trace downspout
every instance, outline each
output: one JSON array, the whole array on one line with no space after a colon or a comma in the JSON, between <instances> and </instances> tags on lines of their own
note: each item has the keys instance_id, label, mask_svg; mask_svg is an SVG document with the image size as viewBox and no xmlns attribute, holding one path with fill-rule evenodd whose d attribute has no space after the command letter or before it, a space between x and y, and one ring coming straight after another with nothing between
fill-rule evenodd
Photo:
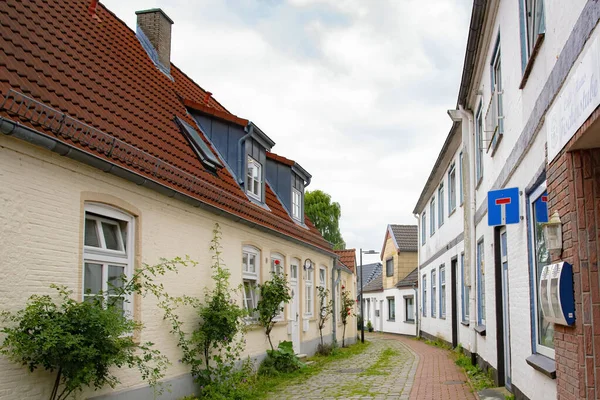
<instances>
[{"instance_id":1,"label":"downspout","mask_svg":"<svg viewBox=\"0 0 600 400\"><path fill-rule=\"evenodd\" d=\"M422 238L419 238L417 244L417 280L418 284L415 288L415 284L413 282L414 298L415 327L416 331L415 333L415 337L420 338L420 317L421 313L419 309L418 293L418 289L421 285L420 262L420 249L422 241ZM418 226L417 238L421 234L420 215L416 214L412 214L417 220L417 228Z\"/></svg>"},{"instance_id":2,"label":"downspout","mask_svg":"<svg viewBox=\"0 0 600 400\"><path fill-rule=\"evenodd\" d=\"M334 264L332 278L332 302L333 306L332 315L332 336L333 334L332 344L337 347L337 334L336 301L336 290L337 286L341 280L341 268L338 267L337 262L338 258L334 258ZM338 275L336 279L335 274L336 270Z\"/></svg>"},{"instance_id":3,"label":"downspout","mask_svg":"<svg viewBox=\"0 0 600 400\"><path fill-rule=\"evenodd\" d=\"M244 161L245 149L241 146L244 146L247 139L252 135L254 128L254 124L249 124L250 128L246 127L247 133L238 140L238 176L237 178L239 183L242 184L244 183Z\"/></svg>"},{"instance_id":4,"label":"downspout","mask_svg":"<svg viewBox=\"0 0 600 400\"><path fill-rule=\"evenodd\" d=\"M477 325L476 289L475 280L477 275L476 254L476 233L475 229L476 195L475 186L476 182L475 167L471 172L471 160L477 152L474 135L474 118L472 112L464 109L460 104L458 108L455 112L450 113L452 119L456 121L461 121L463 150L463 190L465 207L464 210L464 244L465 264L470 267L463 271L470 273L464 275L465 283L470 287L469 294L469 325L472 331L471 350L472 358L477 352L477 343L478 339L476 330L474 329Z\"/></svg>"}]
</instances>

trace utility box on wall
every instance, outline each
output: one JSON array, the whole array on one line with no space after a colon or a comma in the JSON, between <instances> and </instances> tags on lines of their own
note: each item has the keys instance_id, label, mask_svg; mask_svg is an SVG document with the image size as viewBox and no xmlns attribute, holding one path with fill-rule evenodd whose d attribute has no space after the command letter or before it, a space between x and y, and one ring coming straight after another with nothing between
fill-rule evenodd
<instances>
[{"instance_id":1,"label":"utility box on wall","mask_svg":"<svg viewBox=\"0 0 600 400\"><path fill-rule=\"evenodd\" d=\"M538 288L540 297L542 311L544 316L548 321L561 325L573 325L575 322L575 310L573 280L572 267L568 262L561 262L560 263L550 264L544 267L541 274L540 283Z\"/></svg>"}]
</instances>

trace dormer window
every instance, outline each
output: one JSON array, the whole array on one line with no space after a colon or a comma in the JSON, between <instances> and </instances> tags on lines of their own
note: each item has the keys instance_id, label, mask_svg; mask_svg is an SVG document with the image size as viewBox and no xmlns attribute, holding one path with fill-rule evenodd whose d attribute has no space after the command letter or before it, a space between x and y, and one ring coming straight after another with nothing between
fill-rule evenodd
<instances>
[{"instance_id":1,"label":"dormer window","mask_svg":"<svg viewBox=\"0 0 600 400\"><path fill-rule=\"evenodd\" d=\"M293 218L299 221L301 221L301 217L302 203L301 205L302 196L301 192L297 189L293 188L295 189L292 189L292 214Z\"/></svg>"},{"instance_id":2,"label":"dormer window","mask_svg":"<svg viewBox=\"0 0 600 400\"><path fill-rule=\"evenodd\" d=\"M248 156L247 166L247 170L246 189L247 193L254 198L260 201L262 200L262 165L252 157Z\"/></svg>"}]
</instances>

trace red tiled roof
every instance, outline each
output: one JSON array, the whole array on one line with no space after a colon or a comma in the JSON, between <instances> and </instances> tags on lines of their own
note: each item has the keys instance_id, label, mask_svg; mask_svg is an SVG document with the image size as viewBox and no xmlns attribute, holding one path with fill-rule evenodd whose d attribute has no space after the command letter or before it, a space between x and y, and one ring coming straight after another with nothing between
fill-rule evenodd
<instances>
[{"instance_id":1,"label":"red tiled roof","mask_svg":"<svg viewBox=\"0 0 600 400\"><path fill-rule=\"evenodd\" d=\"M271 212L251 203L226 167L213 174L205 169L174 121L176 115L194 127L195 123L188 114L182 99L202 107L211 106L220 117L243 120L229 113L225 108L172 64L171 71L174 82L158 70L140 44L133 31L101 4L97 11L101 22L92 19L88 13L89 0L9 0L0 2L0 93L3 98L10 89L21 93L110 135L139 150L133 152L117 148L109 152L98 146L89 146L68 136L35 123L25 114L19 115L0 109L0 117L8 118L53 137L60 141L127 169L191 197L262 226L328 251L332 248L311 223L308 229L296 225L267 186L266 203ZM153 169L157 165L146 163L140 150L159 159L167 165L177 167L163 174ZM191 183L189 174L195 177Z\"/></svg>"},{"instance_id":2,"label":"red tiled roof","mask_svg":"<svg viewBox=\"0 0 600 400\"><path fill-rule=\"evenodd\" d=\"M340 257L340 261L345 265L353 272L355 272L356 266L356 249L347 249L343 250L335 250L335 253Z\"/></svg>"},{"instance_id":3,"label":"red tiled roof","mask_svg":"<svg viewBox=\"0 0 600 400\"><path fill-rule=\"evenodd\" d=\"M285 165L291 166L295 165L295 161L288 159L284 157L268 151L266 153L267 158L268 158L281 163Z\"/></svg>"}]
</instances>

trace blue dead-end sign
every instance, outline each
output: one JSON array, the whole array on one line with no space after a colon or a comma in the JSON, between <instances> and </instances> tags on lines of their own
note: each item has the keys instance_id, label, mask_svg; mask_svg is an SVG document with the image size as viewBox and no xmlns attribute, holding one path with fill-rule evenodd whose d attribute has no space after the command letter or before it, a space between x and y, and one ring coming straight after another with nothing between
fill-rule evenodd
<instances>
[{"instance_id":1,"label":"blue dead-end sign","mask_svg":"<svg viewBox=\"0 0 600 400\"><path fill-rule=\"evenodd\" d=\"M507 188L505 189L497 190L488 192L488 225L493 226L520 223L519 188Z\"/></svg>"}]
</instances>

